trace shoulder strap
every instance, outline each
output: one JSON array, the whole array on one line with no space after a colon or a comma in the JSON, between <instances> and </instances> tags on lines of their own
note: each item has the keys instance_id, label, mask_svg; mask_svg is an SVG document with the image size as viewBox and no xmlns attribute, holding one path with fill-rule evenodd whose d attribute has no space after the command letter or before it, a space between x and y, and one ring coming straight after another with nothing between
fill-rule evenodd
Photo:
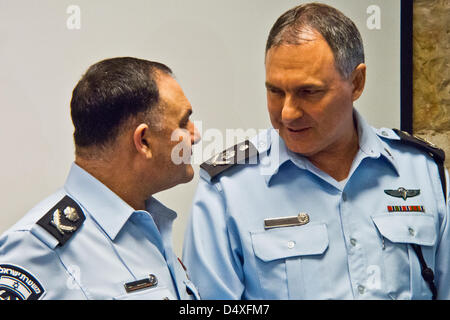
<instances>
[{"instance_id":1,"label":"shoulder strap","mask_svg":"<svg viewBox=\"0 0 450 320\"><path fill-rule=\"evenodd\" d=\"M444 162L445 160L445 152L433 144L416 136L411 135L407 132L396 129L392 129L401 139L401 141L407 144L418 148L429 154L434 160L438 166L438 170L444 195L444 199L447 199L447 188L446 183Z\"/></svg>"},{"instance_id":2,"label":"shoulder strap","mask_svg":"<svg viewBox=\"0 0 450 320\"><path fill-rule=\"evenodd\" d=\"M65 196L42 217L37 223L39 225L57 239L60 246L64 245L82 225L85 219L84 213L78 204L73 199L68 196Z\"/></svg>"},{"instance_id":3,"label":"shoulder strap","mask_svg":"<svg viewBox=\"0 0 450 320\"><path fill-rule=\"evenodd\" d=\"M220 174L224 172L230 168L238 164L242 164L251 163L249 160L259 156L259 153L255 146L248 140L246 140L217 154L210 159L202 163L200 166L205 172L207 174L203 177L207 180L211 181ZM257 163L257 158L256 159L255 164Z\"/></svg>"}]
</instances>

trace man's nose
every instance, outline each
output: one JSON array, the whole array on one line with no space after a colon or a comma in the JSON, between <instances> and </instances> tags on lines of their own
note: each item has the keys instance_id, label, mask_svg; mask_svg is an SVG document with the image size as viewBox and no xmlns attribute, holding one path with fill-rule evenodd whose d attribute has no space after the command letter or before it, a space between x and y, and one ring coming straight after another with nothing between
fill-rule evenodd
<instances>
[{"instance_id":1,"label":"man's nose","mask_svg":"<svg viewBox=\"0 0 450 320\"><path fill-rule=\"evenodd\" d=\"M192 124L191 139L191 141L192 145L193 145L197 143L201 140L201 137L200 132L199 132L194 124Z\"/></svg>"},{"instance_id":2,"label":"man's nose","mask_svg":"<svg viewBox=\"0 0 450 320\"><path fill-rule=\"evenodd\" d=\"M283 107L281 115L281 118L282 122L288 124L302 117L304 113L299 103L296 103L292 97L288 96L286 96Z\"/></svg>"}]
</instances>

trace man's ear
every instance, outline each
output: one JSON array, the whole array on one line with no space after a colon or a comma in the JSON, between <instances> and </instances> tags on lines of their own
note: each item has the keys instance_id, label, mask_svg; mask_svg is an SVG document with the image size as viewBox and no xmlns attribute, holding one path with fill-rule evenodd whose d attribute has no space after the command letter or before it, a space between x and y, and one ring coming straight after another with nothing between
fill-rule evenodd
<instances>
[{"instance_id":1,"label":"man's ear","mask_svg":"<svg viewBox=\"0 0 450 320\"><path fill-rule=\"evenodd\" d=\"M147 124L141 124L134 129L133 138L134 145L138 153L142 155L147 159L148 159L152 158L152 154L150 144L150 130Z\"/></svg>"},{"instance_id":2,"label":"man's ear","mask_svg":"<svg viewBox=\"0 0 450 320\"><path fill-rule=\"evenodd\" d=\"M352 83L353 87L352 96L352 100L355 101L360 97L364 89L366 77L366 66L364 63L360 63L355 69L352 73L351 78Z\"/></svg>"}]
</instances>

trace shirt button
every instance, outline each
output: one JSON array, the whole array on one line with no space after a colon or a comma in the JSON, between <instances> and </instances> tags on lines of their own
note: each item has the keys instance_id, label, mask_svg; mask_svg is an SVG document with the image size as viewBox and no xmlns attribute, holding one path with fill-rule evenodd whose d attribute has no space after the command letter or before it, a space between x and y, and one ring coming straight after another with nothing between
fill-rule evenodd
<instances>
[{"instance_id":1,"label":"shirt button","mask_svg":"<svg viewBox=\"0 0 450 320\"><path fill-rule=\"evenodd\" d=\"M409 233L411 236L415 236L415 230L413 228L409 227L408 229Z\"/></svg>"},{"instance_id":2,"label":"shirt button","mask_svg":"<svg viewBox=\"0 0 450 320\"><path fill-rule=\"evenodd\" d=\"M342 197L343 201L347 201L347 195L344 191L342 194Z\"/></svg>"},{"instance_id":3,"label":"shirt button","mask_svg":"<svg viewBox=\"0 0 450 320\"><path fill-rule=\"evenodd\" d=\"M287 245L289 249L291 249L295 247L295 241L288 241L288 244Z\"/></svg>"},{"instance_id":4,"label":"shirt button","mask_svg":"<svg viewBox=\"0 0 450 320\"><path fill-rule=\"evenodd\" d=\"M353 238L352 239L351 237L350 242L352 246L356 246L357 242L357 240Z\"/></svg>"},{"instance_id":5,"label":"shirt button","mask_svg":"<svg viewBox=\"0 0 450 320\"><path fill-rule=\"evenodd\" d=\"M365 293L365 287L362 285L358 285L358 291L361 295Z\"/></svg>"}]
</instances>

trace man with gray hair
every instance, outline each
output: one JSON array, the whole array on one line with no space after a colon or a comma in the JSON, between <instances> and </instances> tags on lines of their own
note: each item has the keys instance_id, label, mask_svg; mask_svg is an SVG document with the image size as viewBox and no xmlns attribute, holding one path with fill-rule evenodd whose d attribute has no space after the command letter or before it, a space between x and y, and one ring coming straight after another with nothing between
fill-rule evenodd
<instances>
[{"instance_id":1,"label":"man with gray hair","mask_svg":"<svg viewBox=\"0 0 450 320\"><path fill-rule=\"evenodd\" d=\"M267 41L265 62L268 109L273 128L253 139L214 157L201 166L201 179L196 193L185 240L184 261L203 298L214 299L448 299L450 295L449 263L450 243L448 227L449 215L447 186L448 182L443 165L444 153L438 148L398 130L371 128L352 105L363 93L366 71L362 39L354 23L339 11L325 4L311 3L298 6L284 13L273 25ZM242 158L258 158L258 164L235 163ZM271 169L260 170L269 163ZM268 143L260 143L262 135Z\"/></svg>"}]
</instances>

